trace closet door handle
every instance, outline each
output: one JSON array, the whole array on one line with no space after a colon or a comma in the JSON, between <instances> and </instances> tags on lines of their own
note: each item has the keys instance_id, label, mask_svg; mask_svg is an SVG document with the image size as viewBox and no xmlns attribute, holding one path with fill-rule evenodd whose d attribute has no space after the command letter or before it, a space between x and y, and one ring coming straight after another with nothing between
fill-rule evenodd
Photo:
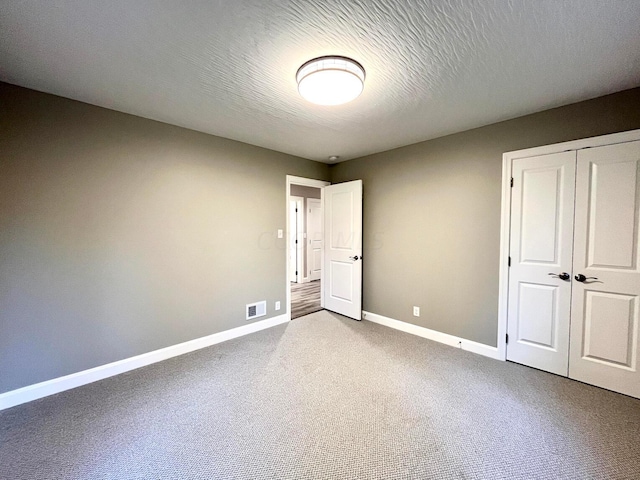
<instances>
[{"instance_id":1,"label":"closet door handle","mask_svg":"<svg viewBox=\"0 0 640 480\"><path fill-rule=\"evenodd\" d=\"M582 274L579 274L574 277L576 281L583 283L587 280L598 280L598 278L596 277L586 277L586 276Z\"/></svg>"},{"instance_id":2,"label":"closet door handle","mask_svg":"<svg viewBox=\"0 0 640 480\"><path fill-rule=\"evenodd\" d=\"M558 278L565 281L570 280L570 274L566 272L563 272L559 274L553 273L549 273L548 275Z\"/></svg>"}]
</instances>

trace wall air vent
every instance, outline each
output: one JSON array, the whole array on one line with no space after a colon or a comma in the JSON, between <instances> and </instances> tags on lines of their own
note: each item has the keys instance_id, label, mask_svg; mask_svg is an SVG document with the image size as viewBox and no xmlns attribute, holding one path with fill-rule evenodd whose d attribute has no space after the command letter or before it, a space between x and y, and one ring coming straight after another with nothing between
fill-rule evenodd
<instances>
[{"instance_id":1,"label":"wall air vent","mask_svg":"<svg viewBox=\"0 0 640 480\"><path fill-rule=\"evenodd\" d=\"M266 301L263 301L255 303L246 305L246 320L251 320L266 315Z\"/></svg>"}]
</instances>

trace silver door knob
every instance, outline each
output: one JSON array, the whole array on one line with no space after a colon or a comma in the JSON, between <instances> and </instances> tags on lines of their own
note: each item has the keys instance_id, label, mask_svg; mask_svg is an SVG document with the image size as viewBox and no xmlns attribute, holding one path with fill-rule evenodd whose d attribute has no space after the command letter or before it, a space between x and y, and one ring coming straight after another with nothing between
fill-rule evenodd
<instances>
[{"instance_id":1,"label":"silver door knob","mask_svg":"<svg viewBox=\"0 0 640 480\"><path fill-rule=\"evenodd\" d=\"M596 277L586 277L586 276L582 274L579 274L574 277L576 281L583 283L592 283L590 282L585 282L588 280L598 280L598 278ZM597 283L601 283L603 282L599 282Z\"/></svg>"}]
</instances>

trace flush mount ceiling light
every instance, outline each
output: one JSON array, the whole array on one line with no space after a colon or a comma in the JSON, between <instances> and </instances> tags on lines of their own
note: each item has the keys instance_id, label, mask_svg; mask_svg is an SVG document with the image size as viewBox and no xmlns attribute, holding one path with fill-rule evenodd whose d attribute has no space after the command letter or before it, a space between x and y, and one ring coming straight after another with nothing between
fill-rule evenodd
<instances>
[{"instance_id":1,"label":"flush mount ceiling light","mask_svg":"<svg viewBox=\"0 0 640 480\"><path fill-rule=\"evenodd\" d=\"M365 70L359 63L349 58L338 56L324 56L309 61L303 64L297 72L296 79L300 95L310 102L321 105L339 105L352 101L362 93L364 86Z\"/></svg>"}]
</instances>

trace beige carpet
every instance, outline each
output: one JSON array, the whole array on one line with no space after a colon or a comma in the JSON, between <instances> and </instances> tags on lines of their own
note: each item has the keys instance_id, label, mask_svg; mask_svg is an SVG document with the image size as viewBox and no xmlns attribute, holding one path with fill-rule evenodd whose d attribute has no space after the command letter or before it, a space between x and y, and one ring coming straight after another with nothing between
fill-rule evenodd
<instances>
[{"instance_id":1,"label":"beige carpet","mask_svg":"<svg viewBox=\"0 0 640 480\"><path fill-rule=\"evenodd\" d=\"M323 311L289 323L22 406L0 412L0 479L35 479L289 479L638 479L640 470L640 401L518 365L493 360L364 321L360 323Z\"/></svg>"}]
</instances>

